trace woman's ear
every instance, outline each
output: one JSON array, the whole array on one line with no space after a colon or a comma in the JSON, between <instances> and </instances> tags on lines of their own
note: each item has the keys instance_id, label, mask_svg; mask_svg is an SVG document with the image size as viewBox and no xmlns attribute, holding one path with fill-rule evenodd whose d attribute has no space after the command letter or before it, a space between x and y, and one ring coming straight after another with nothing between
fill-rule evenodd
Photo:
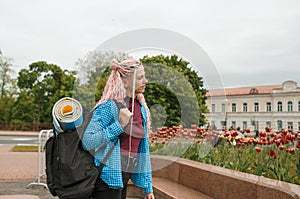
<instances>
[{"instance_id":1,"label":"woman's ear","mask_svg":"<svg viewBox=\"0 0 300 199\"><path fill-rule=\"evenodd\" d=\"M122 81L125 89L129 88L128 87L128 80L126 78L122 78Z\"/></svg>"}]
</instances>

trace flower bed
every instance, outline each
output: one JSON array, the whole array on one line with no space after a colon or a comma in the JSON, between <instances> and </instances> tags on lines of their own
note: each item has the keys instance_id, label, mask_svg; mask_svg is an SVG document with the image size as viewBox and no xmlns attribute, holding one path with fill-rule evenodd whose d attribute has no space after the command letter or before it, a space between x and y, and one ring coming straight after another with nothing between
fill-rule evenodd
<instances>
[{"instance_id":1,"label":"flower bed","mask_svg":"<svg viewBox=\"0 0 300 199\"><path fill-rule=\"evenodd\" d=\"M150 132L150 150L152 154L180 157L209 164L266 177L295 184L300 184L300 132L294 133L288 130L283 130L274 132L267 126L264 132L259 132L257 136L252 136L249 130L241 131L235 131L231 129L227 130L223 129L222 132L216 132L192 125L190 129L179 126L169 128L163 127L157 129L157 132Z\"/></svg>"}]
</instances>

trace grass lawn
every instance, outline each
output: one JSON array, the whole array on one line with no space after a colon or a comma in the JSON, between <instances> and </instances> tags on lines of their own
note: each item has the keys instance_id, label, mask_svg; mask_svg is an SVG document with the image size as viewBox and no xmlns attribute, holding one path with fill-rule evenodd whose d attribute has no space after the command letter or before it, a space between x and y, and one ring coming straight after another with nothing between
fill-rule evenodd
<instances>
[{"instance_id":1,"label":"grass lawn","mask_svg":"<svg viewBox=\"0 0 300 199\"><path fill-rule=\"evenodd\" d=\"M13 152L38 152L38 146L30 145L15 145L12 149Z\"/></svg>"}]
</instances>

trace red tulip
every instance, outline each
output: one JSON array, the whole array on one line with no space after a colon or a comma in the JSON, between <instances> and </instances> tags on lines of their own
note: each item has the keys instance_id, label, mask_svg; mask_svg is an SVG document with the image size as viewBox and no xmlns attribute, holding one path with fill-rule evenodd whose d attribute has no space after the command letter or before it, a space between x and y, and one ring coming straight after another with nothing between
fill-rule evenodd
<instances>
[{"instance_id":1,"label":"red tulip","mask_svg":"<svg viewBox=\"0 0 300 199\"><path fill-rule=\"evenodd\" d=\"M289 153L294 153L295 152L295 148L291 148L290 150L289 148Z\"/></svg>"},{"instance_id":2,"label":"red tulip","mask_svg":"<svg viewBox=\"0 0 300 199\"><path fill-rule=\"evenodd\" d=\"M285 146L284 145L280 145L279 148L280 150L284 150Z\"/></svg>"},{"instance_id":3,"label":"red tulip","mask_svg":"<svg viewBox=\"0 0 300 199\"><path fill-rule=\"evenodd\" d=\"M267 126L266 125L265 130L266 132L270 132L271 130L271 128Z\"/></svg>"},{"instance_id":4,"label":"red tulip","mask_svg":"<svg viewBox=\"0 0 300 199\"><path fill-rule=\"evenodd\" d=\"M268 151L268 155L271 157L274 157L276 160L277 156L277 155L274 150L273 151L272 149Z\"/></svg>"},{"instance_id":5,"label":"red tulip","mask_svg":"<svg viewBox=\"0 0 300 199\"><path fill-rule=\"evenodd\" d=\"M231 135L232 137L236 137L238 134L238 132L236 131L232 132Z\"/></svg>"},{"instance_id":6,"label":"red tulip","mask_svg":"<svg viewBox=\"0 0 300 199\"><path fill-rule=\"evenodd\" d=\"M269 141L268 140L268 145L272 145L273 144L273 140Z\"/></svg>"},{"instance_id":7,"label":"red tulip","mask_svg":"<svg viewBox=\"0 0 300 199\"><path fill-rule=\"evenodd\" d=\"M268 150L268 154L269 156L273 156L275 153L276 152L272 149L270 150Z\"/></svg>"},{"instance_id":8,"label":"red tulip","mask_svg":"<svg viewBox=\"0 0 300 199\"><path fill-rule=\"evenodd\" d=\"M292 141L295 139L295 135L291 135L290 138Z\"/></svg>"},{"instance_id":9,"label":"red tulip","mask_svg":"<svg viewBox=\"0 0 300 199\"><path fill-rule=\"evenodd\" d=\"M246 133L250 133L251 132L250 129L246 129L245 131Z\"/></svg>"},{"instance_id":10,"label":"red tulip","mask_svg":"<svg viewBox=\"0 0 300 199\"><path fill-rule=\"evenodd\" d=\"M259 152L262 150L260 147L255 147L255 149L258 153Z\"/></svg>"}]
</instances>

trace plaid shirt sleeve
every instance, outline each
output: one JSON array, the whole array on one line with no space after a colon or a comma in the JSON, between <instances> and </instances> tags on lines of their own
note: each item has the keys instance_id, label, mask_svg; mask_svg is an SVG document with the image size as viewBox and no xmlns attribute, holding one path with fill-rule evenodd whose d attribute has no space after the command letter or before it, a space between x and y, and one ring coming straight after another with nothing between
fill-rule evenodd
<instances>
[{"instance_id":1,"label":"plaid shirt sleeve","mask_svg":"<svg viewBox=\"0 0 300 199\"><path fill-rule=\"evenodd\" d=\"M85 131L82 140L83 148L86 150L90 150L94 149L99 148L110 143L116 143L118 139L118 137L123 131L122 127L118 121L118 110L117 105L111 100L109 100L102 104L101 104L93 111L93 115L90 122Z\"/></svg>"}]
</instances>

